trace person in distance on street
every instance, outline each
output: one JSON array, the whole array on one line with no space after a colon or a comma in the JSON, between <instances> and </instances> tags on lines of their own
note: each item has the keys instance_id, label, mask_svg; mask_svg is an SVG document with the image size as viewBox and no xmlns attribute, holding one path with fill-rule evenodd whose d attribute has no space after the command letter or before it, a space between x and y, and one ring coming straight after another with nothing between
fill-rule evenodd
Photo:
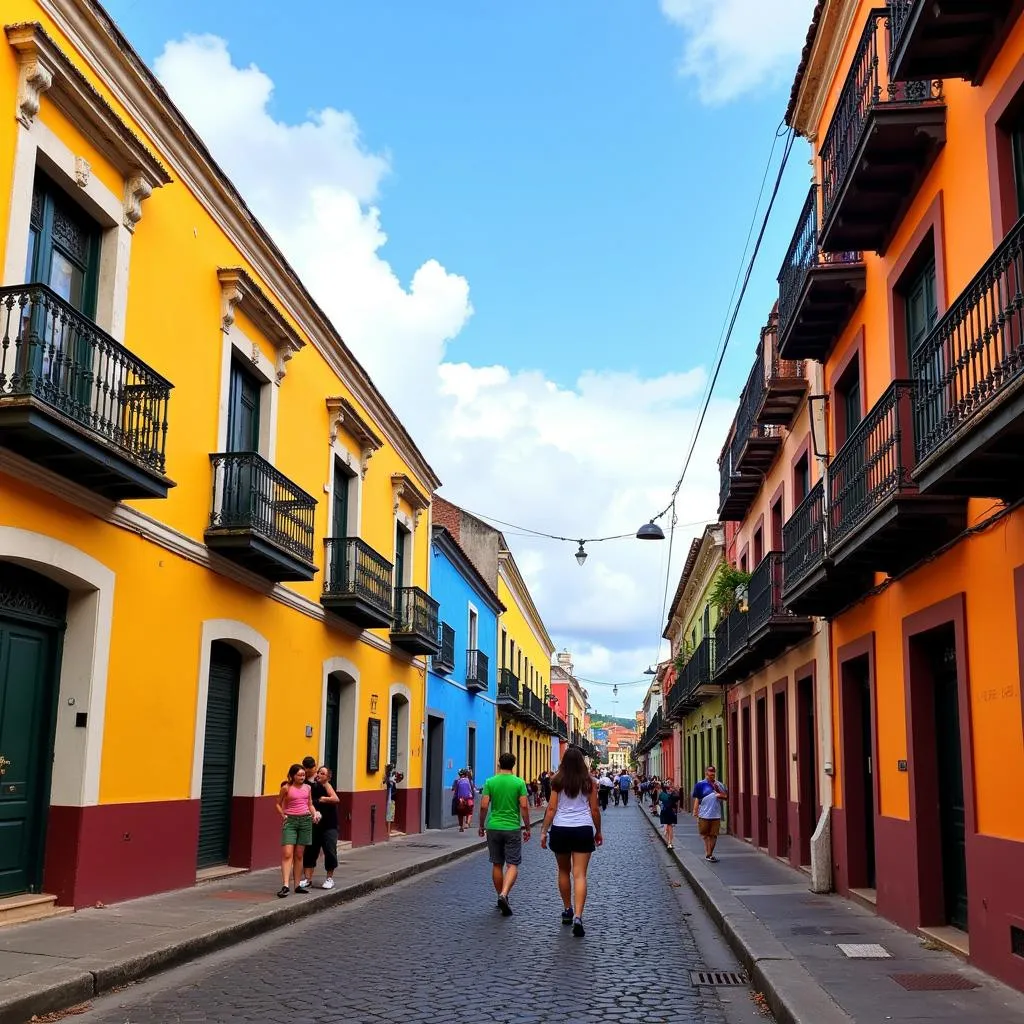
<instances>
[{"instance_id":1,"label":"person in distance on street","mask_svg":"<svg viewBox=\"0 0 1024 1024\"><path fill-rule=\"evenodd\" d=\"M601 810L598 800L598 787L589 773L581 749L571 746L567 750L559 768L552 780L552 797L547 807L542 826L541 847L547 848L550 834L550 847L557 860L558 887L564 907L561 917L562 925L572 925L573 936L584 936L583 913L587 895L587 872L591 855L603 841L601 831Z\"/></svg>"},{"instance_id":2,"label":"person in distance on street","mask_svg":"<svg viewBox=\"0 0 1024 1024\"><path fill-rule=\"evenodd\" d=\"M485 780L480 803L479 836L486 835L489 857L492 868L492 882L498 895L497 906L504 917L513 914L508 897L516 881L522 858L522 842L528 842L531 834L530 811L525 781L512 773L516 763L515 755L507 751L500 754L498 773ZM520 818L523 827L520 833Z\"/></svg>"},{"instance_id":3,"label":"person in distance on street","mask_svg":"<svg viewBox=\"0 0 1024 1024\"><path fill-rule=\"evenodd\" d=\"M307 893L308 889L301 886L304 848L312 842L312 829L314 822L319 820L320 816L312 806L312 788L305 785L305 771L301 764L295 763L289 768L287 781L282 784L276 804L276 808L282 819L282 834L281 838L282 854L281 867L283 884L277 895L283 898L289 894L289 879L294 878L294 893Z\"/></svg>"},{"instance_id":4,"label":"person in distance on street","mask_svg":"<svg viewBox=\"0 0 1024 1024\"><path fill-rule=\"evenodd\" d=\"M673 850L674 828L678 821L678 813L680 802L680 795L671 780L667 780L659 796L660 806L660 823L664 827L668 850Z\"/></svg>"},{"instance_id":5,"label":"person in distance on street","mask_svg":"<svg viewBox=\"0 0 1024 1024\"><path fill-rule=\"evenodd\" d=\"M399 784L404 778L403 773L398 771L393 763L389 763L385 767L384 777L381 784L386 788L385 822L386 834L386 840L390 841L396 810L396 792Z\"/></svg>"},{"instance_id":6,"label":"person in distance on street","mask_svg":"<svg viewBox=\"0 0 1024 1024\"><path fill-rule=\"evenodd\" d=\"M717 862L714 852L723 814L722 801L727 799L727 788L717 780L717 773L715 765L708 765L705 772L705 778L697 782L692 792L693 806L693 814L698 822L698 829L705 845L705 859L713 864Z\"/></svg>"}]
</instances>

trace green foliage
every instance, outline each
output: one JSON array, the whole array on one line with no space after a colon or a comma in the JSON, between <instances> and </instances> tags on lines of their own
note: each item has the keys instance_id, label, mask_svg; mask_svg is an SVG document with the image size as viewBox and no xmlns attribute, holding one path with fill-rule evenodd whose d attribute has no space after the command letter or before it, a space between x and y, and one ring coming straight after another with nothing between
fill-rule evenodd
<instances>
[{"instance_id":1,"label":"green foliage","mask_svg":"<svg viewBox=\"0 0 1024 1024\"><path fill-rule=\"evenodd\" d=\"M681 673L693 654L693 647L689 640L684 639L677 649L676 655L673 660L673 664L676 672Z\"/></svg>"},{"instance_id":2,"label":"green foliage","mask_svg":"<svg viewBox=\"0 0 1024 1024\"><path fill-rule=\"evenodd\" d=\"M736 592L738 588L746 587L750 580L751 574L727 564L721 567L713 583L708 596L711 604L717 608L720 616L727 615L734 610L736 603Z\"/></svg>"}]
</instances>

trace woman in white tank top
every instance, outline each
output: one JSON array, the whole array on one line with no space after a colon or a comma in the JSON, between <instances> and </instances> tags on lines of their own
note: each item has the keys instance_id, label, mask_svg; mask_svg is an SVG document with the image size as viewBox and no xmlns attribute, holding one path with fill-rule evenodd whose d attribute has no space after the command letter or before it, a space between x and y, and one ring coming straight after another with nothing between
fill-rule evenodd
<instances>
[{"instance_id":1,"label":"woman in white tank top","mask_svg":"<svg viewBox=\"0 0 1024 1024\"><path fill-rule=\"evenodd\" d=\"M590 774L581 750L573 746L568 748L560 766L551 783L552 793L542 825L541 848L546 849L549 844L558 864L558 886L564 907L561 917L562 925L572 925L574 936L581 937L585 934L582 917L587 894L587 871L591 854L602 844L601 819L597 788Z\"/></svg>"}]
</instances>

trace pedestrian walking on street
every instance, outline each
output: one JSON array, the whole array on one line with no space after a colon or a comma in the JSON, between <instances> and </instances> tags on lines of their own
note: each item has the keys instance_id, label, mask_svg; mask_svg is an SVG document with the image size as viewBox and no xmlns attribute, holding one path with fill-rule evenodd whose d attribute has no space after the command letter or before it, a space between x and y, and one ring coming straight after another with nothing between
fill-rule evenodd
<instances>
[{"instance_id":1,"label":"pedestrian walking on street","mask_svg":"<svg viewBox=\"0 0 1024 1024\"><path fill-rule=\"evenodd\" d=\"M509 895L516 881L522 858L522 843L529 841L531 833L530 817L531 813L524 781L512 774L517 758L510 751L500 754L498 773L485 781L480 803L479 836L486 835L490 862L492 866L492 882L498 895L497 906L503 916L511 916L513 912L509 900Z\"/></svg>"},{"instance_id":2,"label":"pedestrian walking on street","mask_svg":"<svg viewBox=\"0 0 1024 1024\"><path fill-rule=\"evenodd\" d=\"M608 807L608 801L612 791L613 787L612 781L607 774L601 774L598 781L598 797L601 811L606 811Z\"/></svg>"},{"instance_id":3,"label":"pedestrian walking on street","mask_svg":"<svg viewBox=\"0 0 1024 1024\"><path fill-rule=\"evenodd\" d=\"M668 849L673 849L674 827L678 822L678 814L680 799L679 794L671 781L667 781L659 797L660 805L660 823L664 827Z\"/></svg>"},{"instance_id":4,"label":"pedestrian walking on street","mask_svg":"<svg viewBox=\"0 0 1024 1024\"><path fill-rule=\"evenodd\" d=\"M541 776L542 796L546 804L551 798L551 783L552 773L548 771L544 771Z\"/></svg>"},{"instance_id":5,"label":"pedestrian walking on street","mask_svg":"<svg viewBox=\"0 0 1024 1024\"><path fill-rule=\"evenodd\" d=\"M601 818L597 789L589 773L582 752L576 747L569 747L552 781L552 798L548 805L542 827L541 848L549 846L556 857L558 876L558 889L563 902L562 925L571 925L574 937L584 937L583 913L587 896L587 872L591 856L597 847L602 845Z\"/></svg>"},{"instance_id":6,"label":"pedestrian walking on street","mask_svg":"<svg viewBox=\"0 0 1024 1024\"><path fill-rule=\"evenodd\" d=\"M693 804L693 815L697 819L699 832L704 841L706 861L718 863L714 853L723 813L722 802L727 799L727 788L717 780L717 772L714 764L706 767L704 779L696 783L692 792Z\"/></svg>"},{"instance_id":7,"label":"pedestrian walking on street","mask_svg":"<svg viewBox=\"0 0 1024 1024\"><path fill-rule=\"evenodd\" d=\"M624 769L619 776L617 782L622 801L624 806L628 806L630 791L633 784L629 775Z\"/></svg>"},{"instance_id":8,"label":"pedestrian walking on street","mask_svg":"<svg viewBox=\"0 0 1024 1024\"><path fill-rule=\"evenodd\" d=\"M468 822L472 821L473 805L473 788L466 769L461 769L453 786L454 799L460 832L465 831Z\"/></svg>"},{"instance_id":9,"label":"pedestrian walking on street","mask_svg":"<svg viewBox=\"0 0 1024 1024\"><path fill-rule=\"evenodd\" d=\"M299 888L307 889L311 886L315 869L322 851L326 876L321 888L330 890L334 887L333 875L338 865L337 849L338 835L338 805L340 800L331 783L332 773L328 767L320 767L316 772L311 789L312 803L320 818L313 823L311 843L305 847L303 854L304 879Z\"/></svg>"},{"instance_id":10,"label":"pedestrian walking on street","mask_svg":"<svg viewBox=\"0 0 1024 1024\"><path fill-rule=\"evenodd\" d=\"M386 790L385 824L386 834L386 841L390 841L396 810L396 793L398 785L404 778L404 774L398 771L393 763L389 763L385 767L384 777L382 783Z\"/></svg>"},{"instance_id":11,"label":"pedestrian walking on street","mask_svg":"<svg viewBox=\"0 0 1024 1024\"><path fill-rule=\"evenodd\" d=\"M277 895L282 898L289 894L290 878L294 883L294 893L305 893L309 891L301 885L303 870L303 851L312 841L313 822L321 817L315 812L312 802L312 788L305 785L305 771L301 764L295 763L289 768L287 781L282 784L275 807L282 818L282 854L281 867L283 884Z\"/></svg>"}]
</instances>

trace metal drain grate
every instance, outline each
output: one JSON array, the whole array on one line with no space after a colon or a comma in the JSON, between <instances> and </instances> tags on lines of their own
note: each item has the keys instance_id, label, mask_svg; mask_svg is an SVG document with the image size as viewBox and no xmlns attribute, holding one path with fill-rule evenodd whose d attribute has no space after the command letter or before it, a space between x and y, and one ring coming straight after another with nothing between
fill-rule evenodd
<instances>
[{"instance_id":1,"label":"metal drain grate","mask_svg":"<svg viewBox=\"0 0 1024 1024\"><path fill-rule=\"evenodd\" d=\"M695 986L747 986L747 980L742 974L734 972L699 970L690 970L691 983Z\"/></svg>"},{"instance_id":2,"label":"metal drain grate","mask_svg":"<svg viewBox=\"0 0 1024 1024\"><path fill-rule=\"evenodd\" d=\"M894 974L889 976L898 984L909 991L945 991L968 990L979 988L979 984L960 974L939 974L921 973L919 974Z\"/></svg>"}]
</instances>

